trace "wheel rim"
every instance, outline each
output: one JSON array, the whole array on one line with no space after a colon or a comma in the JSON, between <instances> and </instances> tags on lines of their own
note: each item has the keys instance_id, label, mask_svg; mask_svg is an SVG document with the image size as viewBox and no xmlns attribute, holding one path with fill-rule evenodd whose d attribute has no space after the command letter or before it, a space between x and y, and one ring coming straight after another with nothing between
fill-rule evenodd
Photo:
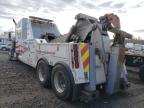
<instances>
[{"instance_id":1,"label":"wheel rim","mask_svg":"<svg viewBox=\"0 0 144 108\"><path fill-rule=\"evenodd\" d=\"M44 80L45 73L41 65L38 70L38 73L40 81L43 82Z\"/></svg>"},{"instance_id":2,"label":"wheel rim","mask_svg":"<svg viewBox=\"0 0 144 108\"><path fill-rule=\"evenodd\" d=\"M61 74L63 73L59 71L55 73L54 78L54 85L57 91L60 93L64 92L66 87L66 79L64 75L65 74Z\"/></svg>"}]
</instances>

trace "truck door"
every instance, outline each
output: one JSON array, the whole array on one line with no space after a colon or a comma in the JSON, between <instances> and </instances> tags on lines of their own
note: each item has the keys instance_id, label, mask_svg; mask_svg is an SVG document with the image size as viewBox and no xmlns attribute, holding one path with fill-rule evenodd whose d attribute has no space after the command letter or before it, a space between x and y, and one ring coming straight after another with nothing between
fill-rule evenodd
<instances>
[{"instance_id":1,"label":"truck door","mask_svg":"<svg viewBox=\"0 0 144 108\"><path fill-rule=\"evenodd\" d=\"M29 53L29 64L33 67L37 66L36 65L36 52L35 48L36 50L35 46L34 39L30 39L29 41L28 39L28 43Z\"/></svg>"}]
</instances>

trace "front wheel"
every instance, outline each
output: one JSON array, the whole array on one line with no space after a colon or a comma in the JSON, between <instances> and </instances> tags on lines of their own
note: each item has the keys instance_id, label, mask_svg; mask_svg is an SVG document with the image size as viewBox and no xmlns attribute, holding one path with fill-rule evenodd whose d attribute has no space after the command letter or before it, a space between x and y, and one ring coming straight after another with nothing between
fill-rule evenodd
<instances>
[{"instance_id":1,"label":"front wheel","mask_svg":"<svg viewBox=\"0 0 144 108\"><path fill-rule=\"evenodd\" d=\"M41 84L42 85L47 88L48 87L52 86L51 85L51 76L50 78L51 75L50 68L49 64L45 61L44 60L40 60L37 65L36 72L37 70L37 74L39 81Z\"/></svg>"}]
</instances>

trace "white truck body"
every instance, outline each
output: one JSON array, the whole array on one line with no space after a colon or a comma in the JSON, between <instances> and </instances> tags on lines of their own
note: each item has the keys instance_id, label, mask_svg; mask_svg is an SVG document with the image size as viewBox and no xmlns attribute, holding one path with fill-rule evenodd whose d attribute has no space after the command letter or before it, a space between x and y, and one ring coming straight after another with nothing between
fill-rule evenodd
<instances>
[{"instance_id":1,"label":"white truck body","mask_svg":"<svg viewBox=\"0 0 144 108\"><path fill-rule=\"evenodd\" d=\"M23 45L18 45L18 48L17 46L16 51L20 53L21 55L18 56L18 59L23 62L35 68L36 68L38 61L42 58L48 59L46 60L50 62L48 63L53 66L59 61L62 61L69 65L72 71L74 79L76 84L85 83L89 81L89 78L86 79L84 76L84 70L81 59L81 55L79 51L79 65L80 65L78 69L72 68L72 55L73 43L69 44L70 43L48 43L43 39L35 39L33 40L28 40L25 42L23 42ZM87 72L87 75L89 75L89 72ZM42 41L43 41L43 43L39 42ZM81 44L77 44L78 46Z\"/></svg>"},{"instance_id":2,"label":"white truck body","mask_svg":"<svg viewBox=\"0 0 144 108\"><path fill-rule=\"evenodd\" d=\"M121 72L124 67L124 64L119 62L123 60L123 55L120 60L121 53L121 49L118 45L112 48L112 53L110 50L110 40L107 34L101 30L101 24L98 23L97 19L94 18L86 15L81 14L76 17L82 18L86 18L86 20L81 20L83 21L79 23L80 32L81 30L83 31L78 34L82 36L89 33L94 27L99 26L98 28L93 31L91 35L92 39L91 39L93 44L81 42L77 43L72 42L66 43L67 42L62 43L58 42L52 42L50 41L57 38L61 37L61 35L56 26L56 25L49 20L33 17L29 18L24 18L17 23L16 28L16 52L19 60L25 63L34 68L38 68L37 67L38 64L41 59L46 60L51 67L54 67L57 63L62 62L66 64L70 69L72 73L72 76L74 80L74 84L79 85L84 85L83 89L87 90L88 91L96 91L96 86L100 85L107 84L106 89L106 91L112 94L118 91L119 91L120 80L121 74L122 73L124 78L126 72ZM50 34L51 40L46 40L43 36L45 34ZM89 21L87 22L88 19L93 20L97 25L91 24ZM99 49L100 54L95 50ZM85 24L81 26L82 23L83 23ZM121 68L116 68L119 67Z\"/></svg>"}]
</instances>

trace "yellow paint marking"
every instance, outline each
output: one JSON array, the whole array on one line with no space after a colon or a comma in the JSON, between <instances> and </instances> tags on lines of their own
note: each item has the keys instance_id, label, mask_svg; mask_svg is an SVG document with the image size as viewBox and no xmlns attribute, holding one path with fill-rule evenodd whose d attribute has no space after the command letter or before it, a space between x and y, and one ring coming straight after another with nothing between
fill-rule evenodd
<instances>
[{"instance_id":1,"label":"yellow paint marking","mask_svg":"<svg viewBox=\"0 0 144 108\"><path fill-rule=\"evenodd\" d=\"M81 43L80 46L80 50L82 50L85 46L85 44Z\"/></svg>"},{"instance_id":2,"label":"yellow paint marking","mask_svg":"<svg viewBox=\"0 0 144 108\"><path fill-rule=\"evenodd\" d=\"M87 50L84 54L83 56L82 54L82 61L84 62L89 56L89 50Z\"/></svg>"},{"instance_id":3,"label":"yellow paint marking","mask_svg":"<svg viewBox=\"0 0 144 108\"><path fill-rule=\"evenodd\" d=\"M89 64L84 68L84 72L89 72Z\"/></svg>"}]
</instances>

